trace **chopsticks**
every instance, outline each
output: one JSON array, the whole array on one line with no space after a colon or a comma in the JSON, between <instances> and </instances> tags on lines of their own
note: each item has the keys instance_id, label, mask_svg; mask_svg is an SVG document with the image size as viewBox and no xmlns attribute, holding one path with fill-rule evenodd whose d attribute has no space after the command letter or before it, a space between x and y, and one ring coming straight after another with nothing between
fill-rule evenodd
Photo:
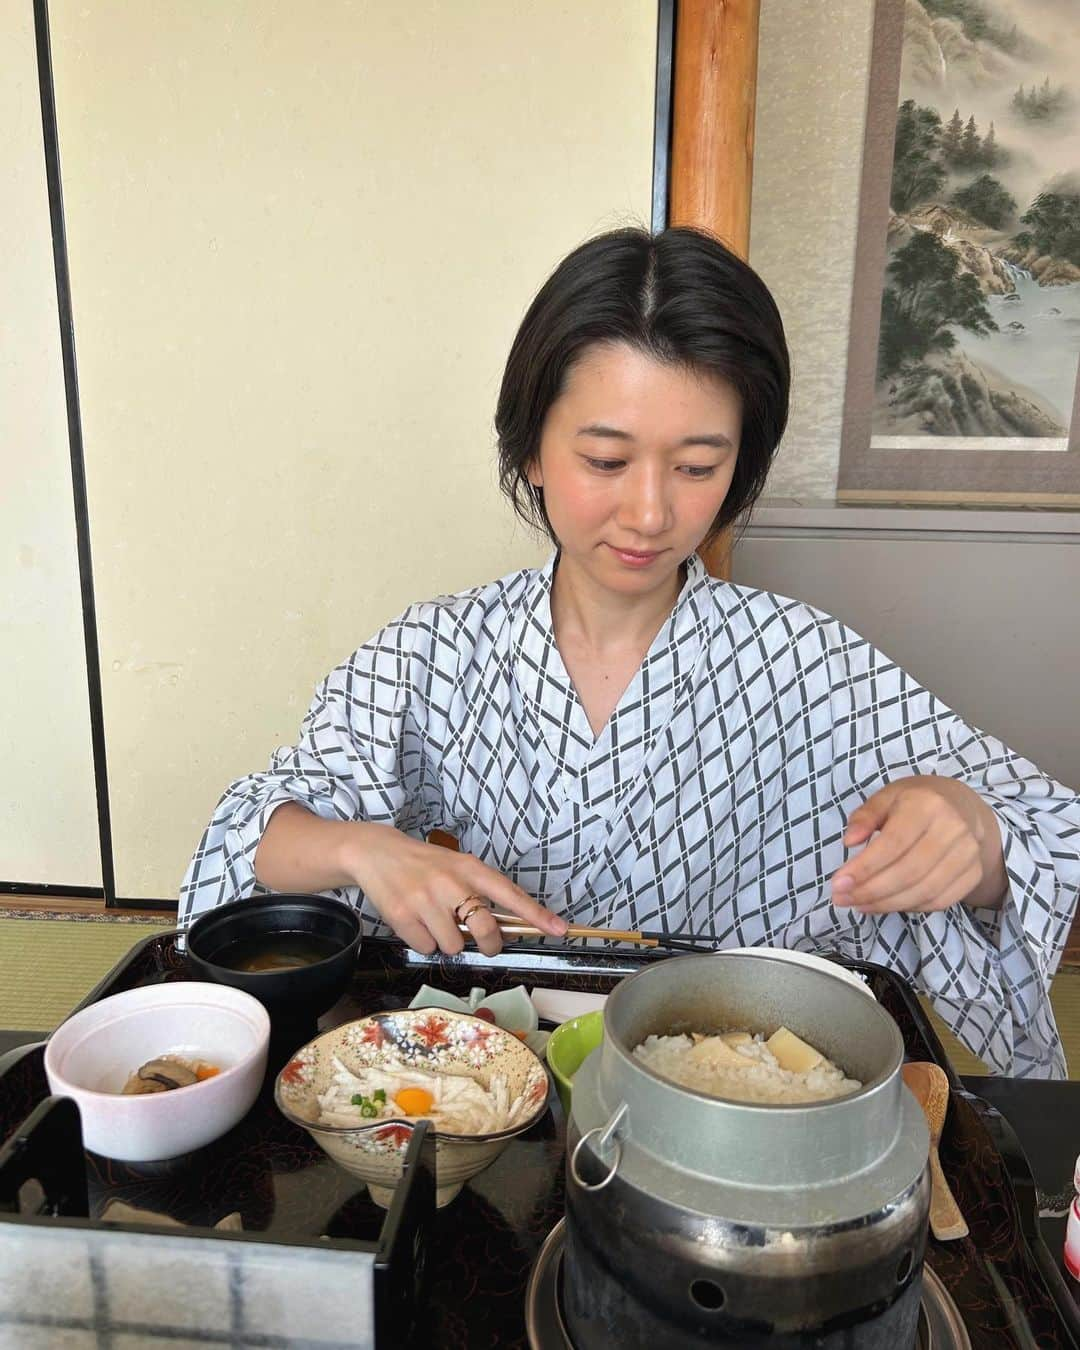
<instances>
[{"instance_id":1,"label":"chopsticks","mask_svg":"<svg viewBox=\"0 0 1080 1350\"><path fill-rule=\"evenodd\" d=\"M668 947L677 950L699 951L705 944L714 945L715 938L678 933L671 934L660 931L621 930L570 924L564 936L568 938L592 938L624 942L649 948ZM548 937L553 936L534 926L527 925L516 915L492 912L504 938ZM458 923L458 929L464 933L470 933L467 925Z\"/></svg>"},{"instance_id":2,"label":"chopsticks","mask_svg":"<svg viewBox=\"0 0 1080 1350\"><path fill-rule=\"evenodd\" d=\"M618 930L570 924L563 936L570 938L601 938L611 941L621 941L648 947L655 947L659 944L656 938L637 931ZM523 924L512 915L494 914L504 937L528 937L553 936L535 927Z\"/></svg>"}]
</instances>

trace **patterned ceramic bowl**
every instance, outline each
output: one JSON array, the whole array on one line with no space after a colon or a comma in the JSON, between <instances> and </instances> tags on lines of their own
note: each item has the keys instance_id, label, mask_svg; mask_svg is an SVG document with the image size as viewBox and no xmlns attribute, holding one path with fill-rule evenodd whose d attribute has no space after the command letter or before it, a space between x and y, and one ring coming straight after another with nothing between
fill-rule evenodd
<instances>
[{"instance_id":1,"label":"patterned ceramic bowl","mask_svg":"<svg viewBox=\"0 0 1080 1350\"><path fill-rule=\"evenodd\" d=\"M326 1092L333 1078L335 1057L352 1073L371 1067L420 1069L435 1074L466 1075L488 1089L495 1074L506 1078L511 1102L523 1095L523 1114L510 1128L491 1134L436 1134L436 1202L442 1207L455 1197L465 1182L491 1164L512 1138L530 1128L546 1109L549 1082L545 1066L519 1038L479 1018L447 1010L408 1009L377 1014L327 1031L298 1051L279 1074L275 1086L275 1101L285 1116L305 1129L333 1160L366 1183L375 1202L388 1207L412 1131L407 1118L384 1118L362 1127L319 1125L319 1095Z\"/></svg>"}]
</instances>

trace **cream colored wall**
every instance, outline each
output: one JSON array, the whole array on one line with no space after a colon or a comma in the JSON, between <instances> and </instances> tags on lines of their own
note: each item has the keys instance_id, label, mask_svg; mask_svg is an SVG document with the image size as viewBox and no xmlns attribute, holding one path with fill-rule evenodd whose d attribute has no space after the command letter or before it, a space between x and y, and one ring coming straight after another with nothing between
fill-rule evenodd
<instances>
[{"instance_id":1,"label":"cream colored wall","mask_svg":"<svg viewBox=\"0 0 1080 1350\"><path fill-rule=\"evenodd\" d=\"M118 894L130 897L173 896L196 838L222 788L293 737L317 679L383 622L416 598L468 586L537 560L544 551L514 525L494 486L491 420L504 355L528 299L561 254L590 234L631 219L649 220L656 6L653 0L592 0L585 6L506 0L431 3L165 0L138 6L119 0L52 0L52 29L95 561Z\"/></svg>"},{"instance_id":2,"label":"cream colored wall","mask_svg":"<svg viewBox=\"0 0 1080 1350\"><path fill-rule=\"evenodd\" d=\"M0 4L0 181L3 185L3 246L0 250L0 597L0 766L0 881L100 886L101 879L70 471L31 4Z\"/></svg>"},{"instance_id":3,"label":"cream colored wall","mask_svg":"<svg viewBox=\"0 0 1080 1350\"><path fill-rule=\"evenodd\" d=\"M854 264L858 204L874 6L873 0L761 0L750 260L773 291L784 318L792 357L793 383L790 423L768 484L769 497L833 500L837 476Z\"/></svg>"}]
</instances>

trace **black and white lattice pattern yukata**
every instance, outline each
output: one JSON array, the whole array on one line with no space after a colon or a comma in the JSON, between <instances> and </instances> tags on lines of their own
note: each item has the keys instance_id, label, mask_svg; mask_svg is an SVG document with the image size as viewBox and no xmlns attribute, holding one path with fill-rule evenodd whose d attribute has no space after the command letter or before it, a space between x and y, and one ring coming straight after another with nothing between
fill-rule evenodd
<instances>
[{"instance_id":1,"label":"black and white lattice pattern yukata","mask_svg":"<svg viewBox=\"0 0 1080 1350\"><path fill-rule=\"evenodd\" d=\"M553 638L549 598L555 561L462 594L415 605L364 645L319 686L296 747L278 750L268 771L241 779L227 789L192 860L181 890L181 919L259 890L252 869L257 845L275 807L294 800L326 819L384 821L421 838L437 827L553 910L578 923L710 934L718 946L769 945L836 953L886 964L927 994L961 1040L999 1072L1062 1077L1064 1060L1048 996L1080 885L1080 799L990 736L975 731L861 637L802 603L711 579L695 555L677 604L600 736L595 739ZM951 776L975 788L998 816L1011 887L1001 911L975 911L961 904L933 914L867 916L831 905L829 879L847 856L841 840L850 811L888 782L917 772ZM336 892L362 909L370 932L386 930L356 888Z\"/></svg>"}]
</instances>

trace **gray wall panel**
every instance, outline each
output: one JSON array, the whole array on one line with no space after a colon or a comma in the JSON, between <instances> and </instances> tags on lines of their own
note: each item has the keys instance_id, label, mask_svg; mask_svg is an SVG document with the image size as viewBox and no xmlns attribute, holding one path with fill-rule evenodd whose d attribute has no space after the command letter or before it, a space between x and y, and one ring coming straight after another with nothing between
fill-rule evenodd
<instances>
[{"instance_id":1,"label":"gray wall panel","mask_svg":"<svg viewBox=\"0 0 1080 1350\"><path fill-rule=\"evenodd\" d=\"M1080 787L1080 539L1070 543L1060 537L905 531L893 537L868 536L858 530L779 527L768 524L765 510L735 550L734 580L802 599L834 615L871 640L973 724L996 735L1069 786Z\"/></svg>"}]
</instances>

